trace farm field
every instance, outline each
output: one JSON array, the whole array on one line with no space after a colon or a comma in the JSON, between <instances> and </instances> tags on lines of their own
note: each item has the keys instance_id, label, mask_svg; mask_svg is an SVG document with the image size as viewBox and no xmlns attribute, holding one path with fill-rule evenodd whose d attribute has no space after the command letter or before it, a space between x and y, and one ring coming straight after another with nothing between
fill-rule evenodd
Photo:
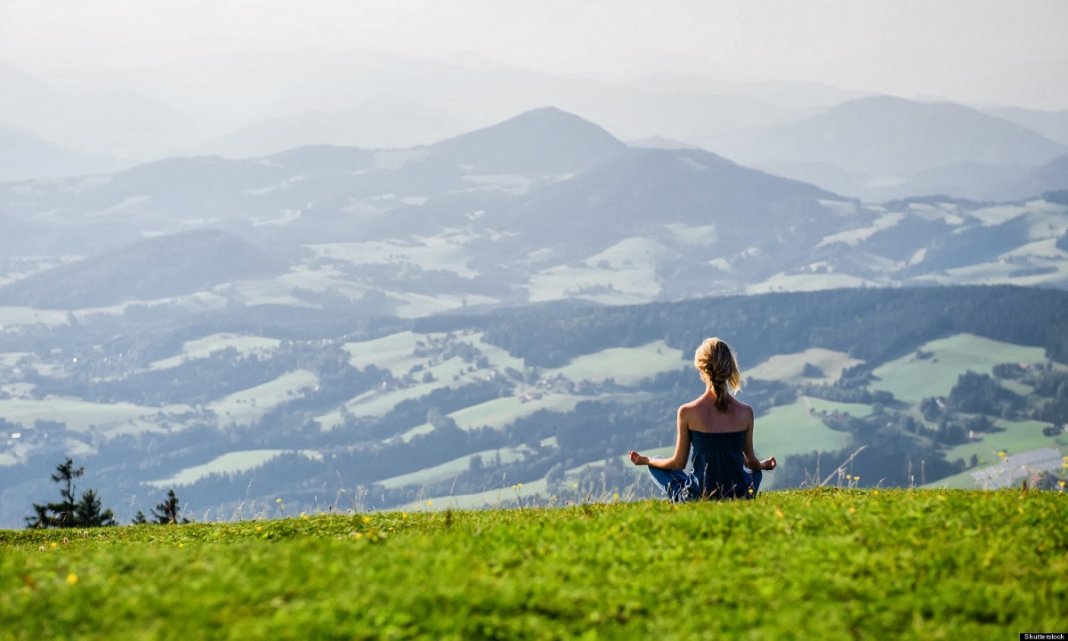
<instances>
[{"instance_id":1,"label":"farm field","mask_svg":"<svg viewBox=\"0 0 1068 641\"><path fill-rule=\"evenodd\" d=\"M285 452L279 449L258 449L230 452L219 456L206 463L186 468L167 478L146 483L158 488L169 488L192 484L201 479L212 474L228 474L240 472L255 468Z\"/></svg>"},{"instance_id":2,"label":"farm field","mask_svg":"<svg viewBox=\"0 0 1068 641\"><path fill-rule=\"evenodd\" d=\"M959 334L954 336L929 342L919 349L931 353L931 357L920 359L913 353L875 368L872 372L879 380L871 384L871 388L889 391L899 400L912 404L918 404L924 397L946 396L957 382L958 376L968 370L991 375L994 365L1005 363L1032 363L1047 361L1043 348L1022 346L966 334Z\"/></svg>"},{"instance_id":3,"label":"farm field","mask_svg":"<svg viewBox=\"0 0 1068 641\"><path fill-rule=\"evenodd\" d=\"M1014 638L1023 630L1059 630L1068 616L1068 533L1068 497L1054 493L822 489L766 493L755 501L671 505L663 501L575 505L570 507L421 513L391 512L173 526L126 526L93 530L0 531L0 631L12 641L48 638L111 639L135 630L140 639L234 638L251 639L471 639L640 638L671 629L671 638ZM634 568L672 580L640 580ZM687 546L666 546L655 543L682 538Z\"/></svg>"},{"instance_id":4,"label":"farm field","mask_svg":"<svg viewBox=\"0 0 1068 641\"><path fill-rule=\"evenodd\" d=\"M635 348L609 348L593 354L579 356L563 367L545 370L544 377L549 379L558 374L576 382L581 380L602 381L612 377L619 385L633 385L645 378L653 377L660 373L679 369L687 364L680 351L667 345L664 341L660 340Z\"/></svg>"}]
</instances>

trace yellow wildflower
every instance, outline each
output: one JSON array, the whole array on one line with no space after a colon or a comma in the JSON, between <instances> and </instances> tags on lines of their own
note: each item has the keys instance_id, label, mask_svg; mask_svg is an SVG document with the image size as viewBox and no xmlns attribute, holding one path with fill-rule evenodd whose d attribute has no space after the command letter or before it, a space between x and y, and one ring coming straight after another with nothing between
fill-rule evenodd
<instances>
[{"instance_id":1,"label":"yellow wildflower","mask_svg":"<svg viewBox=\"0 0 1068 641\"><path fill-rule=\"evenodd\" d=\"M59 545L55 542L51 542L50 544L50 548L52 549L56 549L58 546Z\"/></svg>"},{"instance_id":2,"label":"yellow wildflower","mask_svg":"<svg viewBox=\"0 0 1068 641\"><path fill-rule=\"evenodd\" d=\"M1007 458L1007 454L1005 450L1001 450L997 452L997 456L1002 459L1003 459Z\"/></svg>"},{"instance_id":3,"label":"yellow wildflower","mask_svg":"<svg viewBox=\"0 0 1068 641\"><path fill-rule=\"evenodd\" d=\"M66 580L67 584L71 586L76 585L79 581L78 575L72 572L67 575Z\"/></svg>"},{"instance_id":4,"label":"yellow wildflower","mask_svg":"<svg viewBox=\"0 0 1068 641\"><path fill-rule=\"evenodd\" d=\"M367 524L371 522L371 517L364 515L361 520L365 524Z\"/></svg>"},{"instance_id":5,"label":"yellow wildflower","mask_svg":"<svg viewBox=\"0 0 1068 641\"><path fill-rule=\"evenodd\" d=\"M282 499L280 498L276 498L276 503L280 504L282 503Z\"/></svg>"},{"instance_id":6,"label":"yellow wildflower","mask_svg":"<svg viewBox=\"0 0 1068 641\"><path fill-rule=\"evenodd\" d=\"M1060 488L1064 489L1068 483L1067 484L1065 480L1060 480L1058 484Z\"/></svg>"},{"instance_id":7,"label":"yellow wildflower","mask_svg":"<svg viewBox=\"0 0 1068 641\"><path fill-rule=\"evenodd\" d=\"M433 501L429 499L425 503L428 507L433 505Z\"/></svg>"}]
</instances>

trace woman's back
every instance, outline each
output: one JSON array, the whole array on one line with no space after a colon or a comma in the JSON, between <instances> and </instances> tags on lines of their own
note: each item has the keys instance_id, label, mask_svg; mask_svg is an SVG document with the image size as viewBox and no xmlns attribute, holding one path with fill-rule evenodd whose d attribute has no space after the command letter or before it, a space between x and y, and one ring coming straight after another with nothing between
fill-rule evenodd
<instances>
[{"instance_id":1,"label":"woman's back","mask_svg":"<svg viewBox=\"0 0 1068 641\"><path fill-rule=\"evenodd\" d=\"M680 414L685 423L690 436L693 471L699 482L704 497L716 499L744 497L750 485L743 466L745 461L743 453L746 434L752 423L752 407L731 398L723 412L715 407L715 397L708 393L680 408Z\"/></svg>"}]
</instances>

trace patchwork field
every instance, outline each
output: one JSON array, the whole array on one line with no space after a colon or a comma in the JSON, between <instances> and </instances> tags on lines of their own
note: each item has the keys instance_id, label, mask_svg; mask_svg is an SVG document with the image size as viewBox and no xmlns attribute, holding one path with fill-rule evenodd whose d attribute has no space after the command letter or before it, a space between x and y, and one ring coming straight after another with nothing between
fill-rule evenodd
<instances>
[{"instance_id":1,"label":"patchwork field","mask_svg":"<svg viewBox=\"0 0 1068 641\"><path fill-rule=\"evenodd\" d=\"M219 456L206 463L186 468L167 478L149 482L146 484L162 489L190 485L203 478L213 474L231 474L249 470L258 467L284 453L286 450L272 449L258 449L230 452ZM306 453L307 456L315 453Z\"/></svg>"},{"instance_id":2,"label":"patchwork field","mask_svg":"<svg viewBox=\"0 0 1068 641\"><path fill-rule=\"evenodd\" d=\"M842 370L862 363L863 361L851 358L845 353L822 348L811 348L799 353L776 355L754 367L742 369L746 378L792 382L824 383L829 384L839 380ZM807 364L817 368L823 373L822 377L805 378L802 374Z\"/></svg>"},{"instance_id":3,"label":"patchwork field","mask_svg":"<svg viewBox=\"0 0 1068 641\"><path fill-rule=\"evenodd\" d=\"M242 355L259 354L268 354L279 346L280 340L266 337L220 333L185 342L181 353L176 356L156 361L149 365L150 370L166 369L180 365L186 361L205 358L216 352L232 348Z\"/></svg>"},{"instance_id":4,"label":"patchwork field","mask_svg":"<svg viewBox=\"0 0 1068 641\"><path fill-rule=\"evenodd\" d=\"M960 334L926 343L919 351L931 353L929 358L920 358L914 353L890 362L874 369L873 373L879 380L871 384L871 388L890 391L898 400L917 405L924 397L946 396L956 383L959 375L969 370L981 373L991 374L994 365L1002 363L1033 363L1046 361L1044 349L1036 347L1027 347L966 334Z\"/></svg>"},{"instance_id":5,"label":"patchwork field","mask_svg":"<svg viewBox=\"0 0 1068 641\"><path fill-rule=\"evenodd\" d=\"M679 369L687 364L680 351L667 345L664 341L660 340L635 348L611 348L592 354L579 356L563 367L544 370L543 377L550 378L559 375L576 382L581 380L602 381L611 378L619 385L634 385L644 378L651 378L660 373Z\"/></svg>"}]
</instances>

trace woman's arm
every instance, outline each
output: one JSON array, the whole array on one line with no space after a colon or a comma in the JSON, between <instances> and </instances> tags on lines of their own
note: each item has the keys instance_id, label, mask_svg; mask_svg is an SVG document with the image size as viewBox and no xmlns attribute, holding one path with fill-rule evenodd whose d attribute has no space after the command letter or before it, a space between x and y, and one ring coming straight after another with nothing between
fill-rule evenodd
<instances>
[{"instance_id":1,"label":"woman's arm","mask_svg":"<svg viewBox=\"0 0 1068 641\"><path fill-rule=\"evenodd\" d=\"M643 465L663 469L685 469L689 455L690 441L689 433L682 408L680 407L677 416L677 435L674 454L669 458L651 458L641 455L634 451L629 453L632 463L636 465Z\"/></svg>"},{"instance_id":2,"label":"woman's arm","mask_svg":"<svg viewBox=\"0 0 1068 641\"><path fill-rule=\"evenodd\" d=\"M769 471L775 469L777 462L774 456L762 461L758 459L754 451L753 442L754 421L751 408L749 412L748 424L746 430L743 454L745 459L746 466L751 470L764 470Z\"/></svg>"}]
</instances>

